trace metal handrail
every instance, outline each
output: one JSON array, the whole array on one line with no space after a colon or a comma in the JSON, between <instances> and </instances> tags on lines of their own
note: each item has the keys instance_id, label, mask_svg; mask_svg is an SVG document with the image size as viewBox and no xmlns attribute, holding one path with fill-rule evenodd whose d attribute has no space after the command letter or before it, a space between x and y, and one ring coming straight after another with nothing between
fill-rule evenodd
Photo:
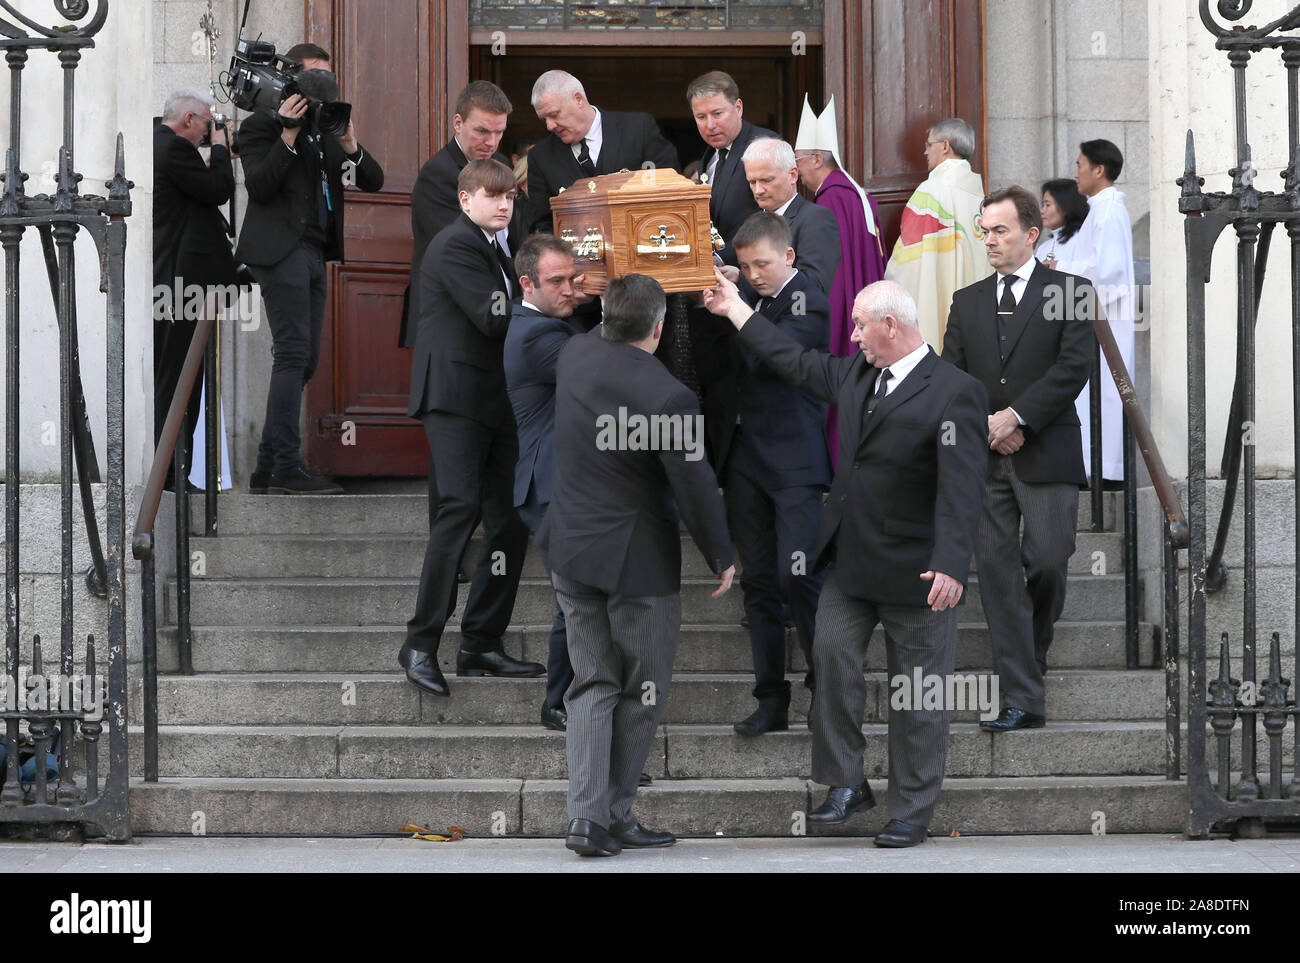
<instances>
[{"instance_id":1,"label":"metal handrail","mask_svg":"<svg viewBox=\"0 0 1300 963\"><path fill-rule=\"evenodd\" d=\"M183 461L178 443L182 424L199 372L204 366L207 348L215 323L210 315L197 322L158 443L132 534L132 556L142 563L142 639L144 734L144 777L146 781L158 781L157 632L155 552L154 532L169 460L173 465L176 497L178 608L178 646L181 672L193 675L191 642L188 623L188 556L189 510Z\"/></svg>"}]
</instances>

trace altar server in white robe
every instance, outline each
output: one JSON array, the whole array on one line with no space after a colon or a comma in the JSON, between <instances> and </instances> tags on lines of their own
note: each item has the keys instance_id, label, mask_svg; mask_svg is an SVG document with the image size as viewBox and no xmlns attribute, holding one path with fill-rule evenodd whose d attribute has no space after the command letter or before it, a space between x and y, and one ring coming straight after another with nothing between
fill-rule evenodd
<instances>
[{"instance_id":1,"label":"altar server in white robe","mask_svg":"<svg viewBox=\"0 0 1300 963\"><path fill-rule=\"evenodd\" d=\"M1131 221L1124 199L1125 195L1113 186L1123 167L1122 153L1112 142L1098 139L1081 143L1075 178L1079 191L1087 197L1090 210L1082 228L1074 238L1067 256L1044 260L1048 267L1087 278L1094 286L1128 371L1133 375L1135 342L1135 288ZM1123 481L1122 446L1122 404L1103 357L1102 370L1102 471L1104 480ZM1081 421L1085 469L1091 474L1091 454L1089 422L1089 387L1085 387L1075 403Z\"/></svg>"}]
</instances>

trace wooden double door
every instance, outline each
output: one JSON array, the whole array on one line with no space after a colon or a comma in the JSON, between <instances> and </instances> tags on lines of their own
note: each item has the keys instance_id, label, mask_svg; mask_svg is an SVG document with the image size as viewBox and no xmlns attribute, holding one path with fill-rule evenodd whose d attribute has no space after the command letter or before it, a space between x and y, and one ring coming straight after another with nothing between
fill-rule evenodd
<instances>
[{"instance_id":1,"label":"wooden double door","mask_svg":"<svg viewBox=\"0 0 1300 963\"><path fill-rule=\"evenodd\" d=\"M684 165L704 152L684 97L687 81L705 71L722 68L738 79L747 118L794 141L805 92L817 111L834 94L843 159L851 172L874 194L881 208L887 243L892 245L903 205L926 173L922 148L927 126L942 117L961 116L976 126L979 148L974 167L984 172L983 0L824 0L822 27L793 34L789 31L495 31L470 29L468 0L304 0L305 37L331 51L345 100L352 102L359 138L385 168L385 188L375 195L351 190L346 195L346 262L329 266L329 298L319 366L307 393L306 454L311 470L341 476L418 476L427 472L429 453L420 424L405 416L412 352L398 346L398 332L411 255L409 196L420 167L448 139L456 94L470 79L488 79L502 87L515 105L502 147L546 133L528 104L532 82L544 70L560 66L584 80L591 102L610 109L649 111L676 146Z\"/></svg>"}]
</instances>

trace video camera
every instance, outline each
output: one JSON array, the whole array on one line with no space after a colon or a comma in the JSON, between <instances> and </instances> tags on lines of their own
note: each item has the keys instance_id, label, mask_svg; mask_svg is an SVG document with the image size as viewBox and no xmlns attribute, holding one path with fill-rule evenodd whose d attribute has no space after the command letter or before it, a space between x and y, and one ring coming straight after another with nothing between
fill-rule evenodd
<instances>
[{"instance_id":1,"label":"video camera","mask_svg":"<svg viewBox=\"0 0 1300 963\"><path fill-rule=\"evenodd\" d=\"M276 53L274 45L261 39L249 40L243 36L244 27L241 22L240 34L229 69L223 77L231 102L241 109L249 112L264 106L275 112L284 100L295 94L320 96L321 84L308 82L306 92L298 80L301 64ZM350 120L351 104L336 100L334 96L312 101L304 116L296 120L280 117L285 127L307 126L321 133L338 136L345 133ZM249 5L245 5L244 18L246 23Z\"/></svg>"}]
</instances>

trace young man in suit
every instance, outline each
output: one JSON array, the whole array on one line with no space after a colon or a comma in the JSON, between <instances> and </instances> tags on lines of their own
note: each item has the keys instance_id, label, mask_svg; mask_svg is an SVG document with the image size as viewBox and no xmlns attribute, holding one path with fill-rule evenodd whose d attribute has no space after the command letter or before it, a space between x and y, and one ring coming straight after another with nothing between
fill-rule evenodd
<instances>
[{"instance_id":1,"label":"young man in suit","mask_svg":"<svg viewBox=\"0 0 1300 963\"><path fill-rule=\"evenodd\" d=\"M826 295L831 291L841 254L838 226L833 214L828 210L805 200L798 192L798 168L793 148L783 140L765 137L753 140L745 150L742 157L746 177L756 203L763 210L781 215L789 222L796 259L795 265Z\"/></svg>"},{"instance_id":2,"label":"young man in suit","mask_svg":"<svg viewBox=\"0 0 1300 963\"><path fill-rule=\"evenodd\" d=\"M287 493L335 493L343 490L328 480L312 476L303 468L300 451L299 420L302 392L317 366L325 303L327 261L344 259L344 210L343 169L348 165L356 187L372 193L383 188L383 169L358 140L352 120L342 135L328 134L305 120L312 101L337 101L340 92L334 75L327 70L303 69L296 77L301 93L286 98L277 111L257 110L242 123L239 134L248 205L235 256L246 263L261 287L274 344L274 356L263 432L249 491Z\"/></svg>"},{"instance_id":3,"label":"young man in suit","mask_svg":"<svg viewBox=\"0 0 1300 963\"><path fill-rule=\"evenodd\" d=\"M169 96L154 134L153 275L156 297L184 290L188 286L236 285L236 270L220 206L234 194L234 180L227 130L213 131L209 162L205 163L197 147L212 129L211 94L193 89L182 89ZM160 437L197 323L184 317L183 305L173 301L169 318L158 311L154 325L155 443ZM193 434L200 414L202 371L186 406L180 445L184 453L183 464L189 468ZM175 482L169 467L169 489Z\"/></svg>"},{"instance_id":4,"label":"young man in suit","mask_svg":"<svg viewBox=\"0 0 1300 963\"><path fill-rule=\"evenodd\" d=\"M1074 551L1079 487L1085 480L1079 422L1074 401L1089 377L1094 341L1091 320L1098 301L1088 280L1049 269L1033 256L1042 223L1039 204L1032 193L1015 185L985 197L981 215L987 259L995 273L953 294L942 357L981 380L989 398L987 443L992 452L976 554L983 607L990 632L1003 709L997 719L980 725L993 732L1045 726L1045 657L1065 601L1068 560Z\"/></svg>"},{"instance_id":5,"label":"young man in suit","mask_svg":"<svg viewBox=\"0 0 1300 963\"><path fill-rule=\"evenodd\" d=\"M519 440L519 455L514 474L514 506L534 536L540 527L551 499L555 460L555 394L557 358L569 339L585 329L571 318L577 305L591 299L582 292L582 276L577 272L571 244L552 235L538 234L525 241L514 260L524 297L515 305L504 347L504 370ZM540 717L545 728L564 731L568 723L563 697L574 676L568 655L564 616L557 603L549 644L546 693ZM549 567L547 552L542 552L543 562Z\"/></svg>"},{"instance_id":6,"label":"young man in suit","mask_svg":"<svg viewBox=\"0 0 1300 963\"><path fill-rule=\"evenodd\" d=\"M512 613L529 533L514 509L512 491L518 444L503 371L502 348L516 291L514 266L494 237L511 220L515 183L510 168L492 159L468 162L457 180L462 215L439 233L428 246L420 272L421 310L413 358L408 415L422 419L432 455L438 504L422 569L416 605L399 658L411 683L434 695L449 695L448 685L437 663L437 650L445 625L455 607L457 565L480 517L484 526L485 549L475 571L461 623L462 644L457 659L457 675L530 677L543 675L543 665L515 660L504 653L501 639Z\"/></svg>"},{"instance_id":7,"label":"young man in suit","mask_svg":"<svg viewBox=\"0 0 1300 963\"><path fill-rule=\"evenodd\" d=\"M580 179L650 166L678 169L677 151L663 136L651 114L629 113L598 109L587 100L584 87L577 78L561 69L544 72L534 84L530 102L550 133L528 151L528 196L532 206L531 231L552 232L551 198Z\"/></svg>"},{"instance_id":8,"label":"young man in suit","mask_svg":"<svg viewBox=\"0 0 1300 963\"><path fill-rule=\"evenodd\" d=\"M957 604L962 597L979 520L986 464L985 391L978 381L938 357L920 337L914 300L897 284L882 280L860 291L852 313L860 354L843 358L803 347L745 304L734 285L719 273L717 287L704 293L711 311L726 315L739 330L739 341L789 382L838 407L841 455L809 568L829 565L817 610L813 660L818 686L813 708L812 778L830 787L824 803L806 817L811 826L835 825L876 804L864 775L862 722L867 689L862 669L869 639L876 625L884 625L890 679L951 675L954 663ZM947 751L949 708L898 707L891 698L888 730L889 822L874 839L877 846L906 847L923 842L941 788Z\"/></svg>"},{"instance_id":9,"label":"young man in suit","mask_svg":"<svg viewBox=\"0 0 1300 963\"><path fill-rule=\"evenodd\" d=\"M825 436L826 404L780 379L774 371L743 345L733 345L731 374L710 387L708 421L715 467L723 487L730 531L741 563L741 581L755 667L757 709L734 727L741 735L754 736L787 729L790 685L785 676L786 653L783 599L787 601L807 663L811 666L816 612L823 577L809 568L820 525L823 493L832 481ZM806 349L829 350L829 301L796 267L788 222L776 214L761 211L751 216L734 235L740 270L752 290L744 296L745 303Z\"/></svg>"},{"instance_id":10,"label":"young man in suit","mask_svg":"<svg viewBox=\"0 0 1300 963\"><path fill-rule=\"evenodd\" d=\"M416 321L419 317L419 268L430 240L461 214L458 196L458 174L470 160L496 159L506 164L506 158L498 151L512 106L502 89L487 81L473 81L464 88L457 97L452 125L454 136L422 166L411 194L411 211L413 248L408 296L403 315L399 343L402 347L413 347Z\"/></svg>"},{"instance_id":11,"label":"young man in suit","mask_svg":"<svg viewBox=\"0 0 1300 963\"><path fill-rule=\"evenodd\" d=\"M574 678L567 695L568 810L571 820L565 846L583 856L615 856L623 847L671 846L675 837L643 828L632 811L639 777L665 708L680 626L681 545L678 512L721 584L714 597L729 589L734 574L724 509L698 433L701 418L694 394L670 375L652 353L662 332L666 303L662 288L650 277L632 274L611 281L603 296L604 321L599 328L568 340L556 368L556 468L551 501L538 542L547 551L557 596L565 616Z\"/></svg>"},{"instance_id":12,"label":"young man in suit","mask_svg":"<svg viewBox=\"0 0 1300 963\"><path fill-rule=\"evenodd\" d=\"M726 264L734 266L738 264L732 241L735 233L749 216L760 211L746 180L742 157L746 148L756 137L778 137L774 132L743 119L743 104L736 81L724 71L711 71L694 79L687 88L687 100L700 135L708 147L700 161L701 181L711 185L710 212L712 223L727 244L719 255Z\"/></svg>"}]
</instances>

